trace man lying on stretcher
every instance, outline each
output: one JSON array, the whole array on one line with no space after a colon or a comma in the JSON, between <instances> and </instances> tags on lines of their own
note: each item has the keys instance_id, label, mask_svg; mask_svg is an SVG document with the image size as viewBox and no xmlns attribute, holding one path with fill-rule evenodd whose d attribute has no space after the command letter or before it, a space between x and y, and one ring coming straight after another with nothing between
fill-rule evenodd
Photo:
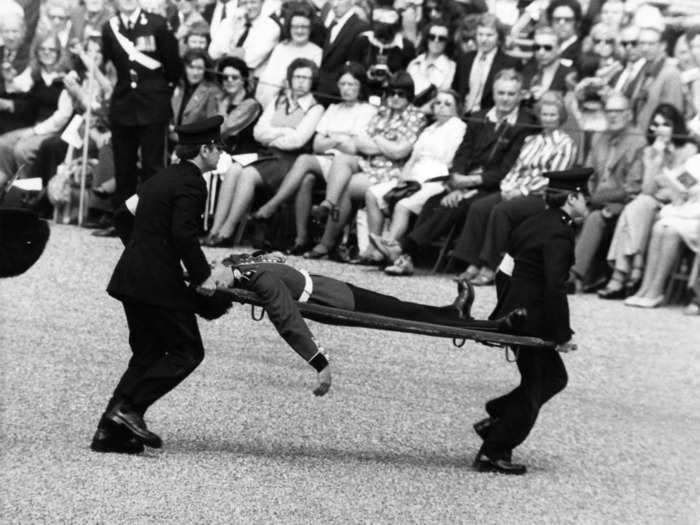
<instances>
[{"instance_id":1,"label":"man lying on stretcher","mask_svg":"<svg viewBox=\"0 0 700 525\"><path fill-rule=\"evenodd\" d=\"M471 308L474 298L473 286L466 280L457 282L458 295L450 305L439 307L404 301L328 277L320 275L311 275L304 270L298 270L287 264L283 256L272 254L254 255L244 254L235 254L212 266L212 275L216 279L218 288L239 288L255 292L261 299L268 315L278 332L288 344L318 372L318 384L314 390L314 395L321 396L327 392L331 384L330 368L322 349L311 333L297 306L298 301L353 311L433 324L453 326L491 332L511 333L525 319L526 311L518 309L496 320L474 320L471 316Z\"/></svg>"}]
</instances>

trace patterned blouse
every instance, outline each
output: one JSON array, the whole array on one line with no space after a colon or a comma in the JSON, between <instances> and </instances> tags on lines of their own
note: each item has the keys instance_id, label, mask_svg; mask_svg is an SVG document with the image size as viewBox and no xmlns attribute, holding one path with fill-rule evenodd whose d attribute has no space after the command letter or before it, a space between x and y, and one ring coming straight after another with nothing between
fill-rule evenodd
<instances>
[{"instance_id":1,"label":"patterned blouse","mask_svg":"<svg viewBox=\"0 0 700 525\"><path fill-rule=\"evenodd\" d=\"M577 156L577 147L572 138L566 132L555 130L550 136L543 133L527 136L515 164L499 184L502 192L517 190L524 196L534 193L542 193L547 186L549 180L542 176L543 172L569 169L574 163Z\"/></svg>"},{"instance_id":2,"label":"patterned blouse","mask_svg":"<svg viewBox=\"0 0 700 525\"><path fill-rule=\"evenodd\" d=\"M425 115L416 107L409 105L400 113L393 112L386 106L379 107L377 114L370 120L366 132L370 137L381 136L388 140L397 141L407 141L413 144L417 139L418 135L427 123ZM401 174L401 169L406 160L396 161L388 158L381 154L370 156L366 159L361 159L359 164L363 172L367 174L372 184L400 178Z\"/></svg>"}]
</instances>

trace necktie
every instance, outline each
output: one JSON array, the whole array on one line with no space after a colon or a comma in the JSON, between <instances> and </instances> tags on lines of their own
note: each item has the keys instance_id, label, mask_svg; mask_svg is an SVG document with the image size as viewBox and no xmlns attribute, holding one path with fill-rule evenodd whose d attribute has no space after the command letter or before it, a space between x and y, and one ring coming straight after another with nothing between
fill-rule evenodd
<instances>
[{"instance_id":1,"label":"necktie","mask_svg":"<svg viewBox=\"0 0 700 525\"><path fill-rule=\"evenodd\" d=\"M237 47L241 47L247 38L251 26L251 22L247 20L245 24L245 28L244 31L241 36L238 40L236 46Z\"/></svg>"},{"instance_id":2,"label":"necktie","mask_svg":"<svg viewBox=\"0 0 700 525\"><path fill-rule=\"evenodd\" d=\"M220 15L219 22L222 22L226 17L227 12L226 14L227 3L223 3Z\"/></svg>"},{"instance_id":3,"label":"necktie","mask_svg":"<svg viewBox=\"0 0 700 525\"><path fill-rule=\"evenodd\" d=\"M328 42L331 43L333 40L332 36L332 32L334 28L337 24L337 19L333 19L333 20L329 25L327 29L328 38Z\"/></svg>"}]
</instances>

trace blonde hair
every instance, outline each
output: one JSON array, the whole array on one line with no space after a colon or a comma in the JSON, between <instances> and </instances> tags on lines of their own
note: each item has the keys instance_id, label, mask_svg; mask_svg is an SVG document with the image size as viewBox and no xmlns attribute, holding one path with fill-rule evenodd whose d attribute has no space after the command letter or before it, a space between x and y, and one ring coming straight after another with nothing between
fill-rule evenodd
<instances>
[{"instance_id":1,"label":"blonde hair","mask_svg":"<svg viewBox=\"0 0 700 525\"><path fill-rule=\"evenodd\" d=\"M558 91L547 91L540 98L535 105L535 109L539 115L543 106L547 105L551 105L557 108L559 116L559 125L562 125L568 119L568 114L563 96Z\"/></svg>"}]
</instances>

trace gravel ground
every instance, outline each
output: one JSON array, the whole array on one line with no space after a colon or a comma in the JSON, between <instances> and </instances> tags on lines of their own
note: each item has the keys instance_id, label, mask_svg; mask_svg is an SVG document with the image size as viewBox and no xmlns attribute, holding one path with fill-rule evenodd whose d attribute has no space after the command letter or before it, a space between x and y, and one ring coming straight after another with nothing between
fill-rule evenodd
<instances>
[{"instance_id":1,"label":"gravel ground","mask_svg":"<svg viewBox=\"0 0 700 525\"><path fill-rule=\"evenodd\" d=\"M98 239L74 227L56 226L43 258L24 276L0 282L0 522L5 523L581 523L697 523L700 514L698 440L700 434L698 342L700 319L683 317L677 307L645 311L585 296L572 298L573 324L581 351L565 357L570 379L567 389L544 408L530 438L514 453L531 471L519 478L472 472L470 464L479 442L470 424L483 416L483 401L516 385L516 368L504 360L502 351L467 343L461 350L451 346L450 340L312 324L312 329L331 352L335 382L328 396L317 400L311 393L315 374L278 337L268 321L252 322L248 308L238 305L220 321L200 323L207 352L206 360L182 385L155 405L147 415L148 425L164 437L165 448L136 457L93 453L87 448L98 417L128 359L127 332L120 305L103 291L122 247L116 239ZM402 297L434 304L451 301L455 287L445 275L392 279L372 270L323 262L303 261L309 271L331 275ZM474 313L485 316L494 304L494 289L479 289ZM224 256L223 250L211 250L211 257Z\"/></svg>"}]
</instances>

